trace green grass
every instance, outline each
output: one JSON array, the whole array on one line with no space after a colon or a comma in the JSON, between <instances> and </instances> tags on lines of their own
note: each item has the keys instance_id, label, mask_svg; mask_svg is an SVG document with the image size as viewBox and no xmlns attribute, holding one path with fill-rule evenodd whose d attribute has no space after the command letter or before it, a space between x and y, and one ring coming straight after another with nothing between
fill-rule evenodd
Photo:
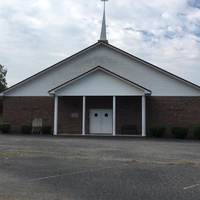
<instances>
[{"instance_id":1,"label":"green grass","mask_svg":"<svg viewBox=\"0 0 200 200\"><path fill-rule=\"evenodd\" d=\"M26 156L26 154L17 152L0 152L0 157L21 157Z\"/></svg>"},{"instance_id":2,"label":"green grass","mask_svg":"<svg viewBox=\"0 0 200 200\"><path fill-rule=\"evenodd\" d=\"M180 162L169 162L165 164L172 165L189 165L196 166L200 166L200 163L198 163L190 161L184 161Z\"/></svg>"},{"instance_id":3,"label":"green grass","mask_svg":"<svg viewBox=\"0 0 200 200\"><path fill-rule=\"evenodd\" d=\"M137 161L133 159L129 159L124 162L127 164L132 163L136 163Z\"/></svg>"}]
</instances>

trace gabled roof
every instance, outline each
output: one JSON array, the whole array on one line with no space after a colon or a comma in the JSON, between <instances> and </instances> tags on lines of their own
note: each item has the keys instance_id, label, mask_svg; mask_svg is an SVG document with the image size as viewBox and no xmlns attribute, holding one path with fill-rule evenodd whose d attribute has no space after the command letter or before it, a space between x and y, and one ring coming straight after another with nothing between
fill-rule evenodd
<instances>
[{"instance_id":1,"label":"gabled roof","mask_svg":"<svg viewBox=\"0 0 200 200\"><path fill-rule=\"evenodd\" d=\"M108 46L114 50L115 50L135 60L137 60L137 61L149 66L149 67L153 68L170 76L173 77L178 80L194 87L195 87L200 90L200 86L197 85L180 77L169 72L157 66L150 63L135 56L118 48L112 45L108 44L105 43L104 45Z\"/></svg>"},{"instance_id":2,"label":"gabled roof","mask_svg":"<svg viewBox=\"0 0 200 200\"><path fill-rule=\"evenodd\" d=\"M179 81L184 83L197 89L200 90L200 86L194 84L188 81L173 74L158 67L141 59L130 54L116 47L104 42L100 41L90 46L75 54L53 65L26 79L12 86L0 94L3 95L12 90L16 88L21 85L25 84L29 81L45 73L54 68L55 68L64 63L74 59L83 54L95 48L100 45L102 45L111 49L134 60L144 64L147 66L165 74Z\"/></svg>"},{"instance_id":3,"label":"gabled roof","mask_svg":"<svg viewBox=\"0 0 200 200\"><path fill-rule=\"evenodd\" d=\"M31 76L26 79L25 79L14 85L8 88L3 92L0 94L3 94L23 84L36 77L44 73L45 73L50 70L58 66L63 63L68 61L76 57L89 50L93 48L98 45L100 44L98 43L105 43L103 42L98 42L84 49L79 52L78 52L67 58L62 60L59 62L39 72Z\"/></svg>"},{"instance_id":4,"label":"gabled roof","mask_svg":"<svg viewBox=\"0 0 200 200\"><path fill-rule=\"evenodd\" d=\"M50 90L49 93L50 95L54 95L56 92L57 91L58 91L63 88L73 83L79 81L77 80L83 79L83 78L88 76L88 75L92 74L97 71L101 71L107 73L105 74L109 74L111 77L115 77L117 79L122 81L127 84L132 86L132 87L136 88L141 91L142 91L142 93L146 95L150 95L151 93L152 92L148 89L129 80L125 79L125 78L118 75L117 74L110 71L100 66L95 67L97 68L93 68L93 69L86 72L75 78L60 85ZM106 86L109 87L109 86L110 85Z\"/></svg>"}]
</instances>

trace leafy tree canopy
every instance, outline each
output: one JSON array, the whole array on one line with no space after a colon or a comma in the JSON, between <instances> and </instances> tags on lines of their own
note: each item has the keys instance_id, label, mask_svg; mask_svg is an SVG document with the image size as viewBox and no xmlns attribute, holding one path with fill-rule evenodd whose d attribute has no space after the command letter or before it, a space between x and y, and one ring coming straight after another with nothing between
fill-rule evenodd
<instances>
[{"instance_id":1,"label":"leafy tree canopy","mask_svg":"<svg viewBox=\"0 0 200 200\"><path fill-rule=\"evenodd\" d=\"M6 77L7 71L7 70L3 68L5 67L0 64L0 93L4 91L7 87Z\"/></svg>"}]
</instances>

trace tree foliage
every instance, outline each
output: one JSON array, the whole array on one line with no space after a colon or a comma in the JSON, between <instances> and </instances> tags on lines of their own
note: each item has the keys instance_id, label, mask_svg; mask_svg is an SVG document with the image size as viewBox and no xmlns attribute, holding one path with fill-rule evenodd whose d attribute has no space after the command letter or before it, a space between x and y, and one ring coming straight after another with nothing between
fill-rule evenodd
<instances>
[{"instance_id":1,"label":"tree foliage","mask_svg":"<svg viewBox=\"0 0 200 200\"><path fill-rule=\"evenodd\" d=\"M0 93L4 91L7 87L6 77L7 71L7 70L3 68L5 67L0 64Z\"/></svg>"}]
</instances>

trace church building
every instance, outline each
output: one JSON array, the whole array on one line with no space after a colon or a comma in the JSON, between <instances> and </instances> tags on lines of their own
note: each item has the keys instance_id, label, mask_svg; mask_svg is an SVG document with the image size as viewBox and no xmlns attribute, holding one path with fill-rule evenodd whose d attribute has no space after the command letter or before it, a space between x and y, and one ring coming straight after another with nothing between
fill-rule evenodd
<instances>
[{"instance_id":1,"label":"church building","mask_svg":"<svg viewBox=\"0 0 200 200\"><path fill-rule=\"evenodd\" d=\"M143 136L150 136L149 132L149 128L154 125L162 125L166 127L166 135L170 135L170 130L172 126L180 125L188 128L189 132L189 136L192 136L192 128L200 124L200 87L160 68L134 56L110 44L107 39L106 32L105 5L104 0L104 11L100 38L98 42L81 51L26 79L9 88L1 94L3 97L3 118L5 122L10 123L12 132L20 132L20 124L32 124L39 120L42 125L51 125L54 135L63 134L96 135L126 135L126 129L133 131L129 134Z\"/></svg>"}]
</instances>

